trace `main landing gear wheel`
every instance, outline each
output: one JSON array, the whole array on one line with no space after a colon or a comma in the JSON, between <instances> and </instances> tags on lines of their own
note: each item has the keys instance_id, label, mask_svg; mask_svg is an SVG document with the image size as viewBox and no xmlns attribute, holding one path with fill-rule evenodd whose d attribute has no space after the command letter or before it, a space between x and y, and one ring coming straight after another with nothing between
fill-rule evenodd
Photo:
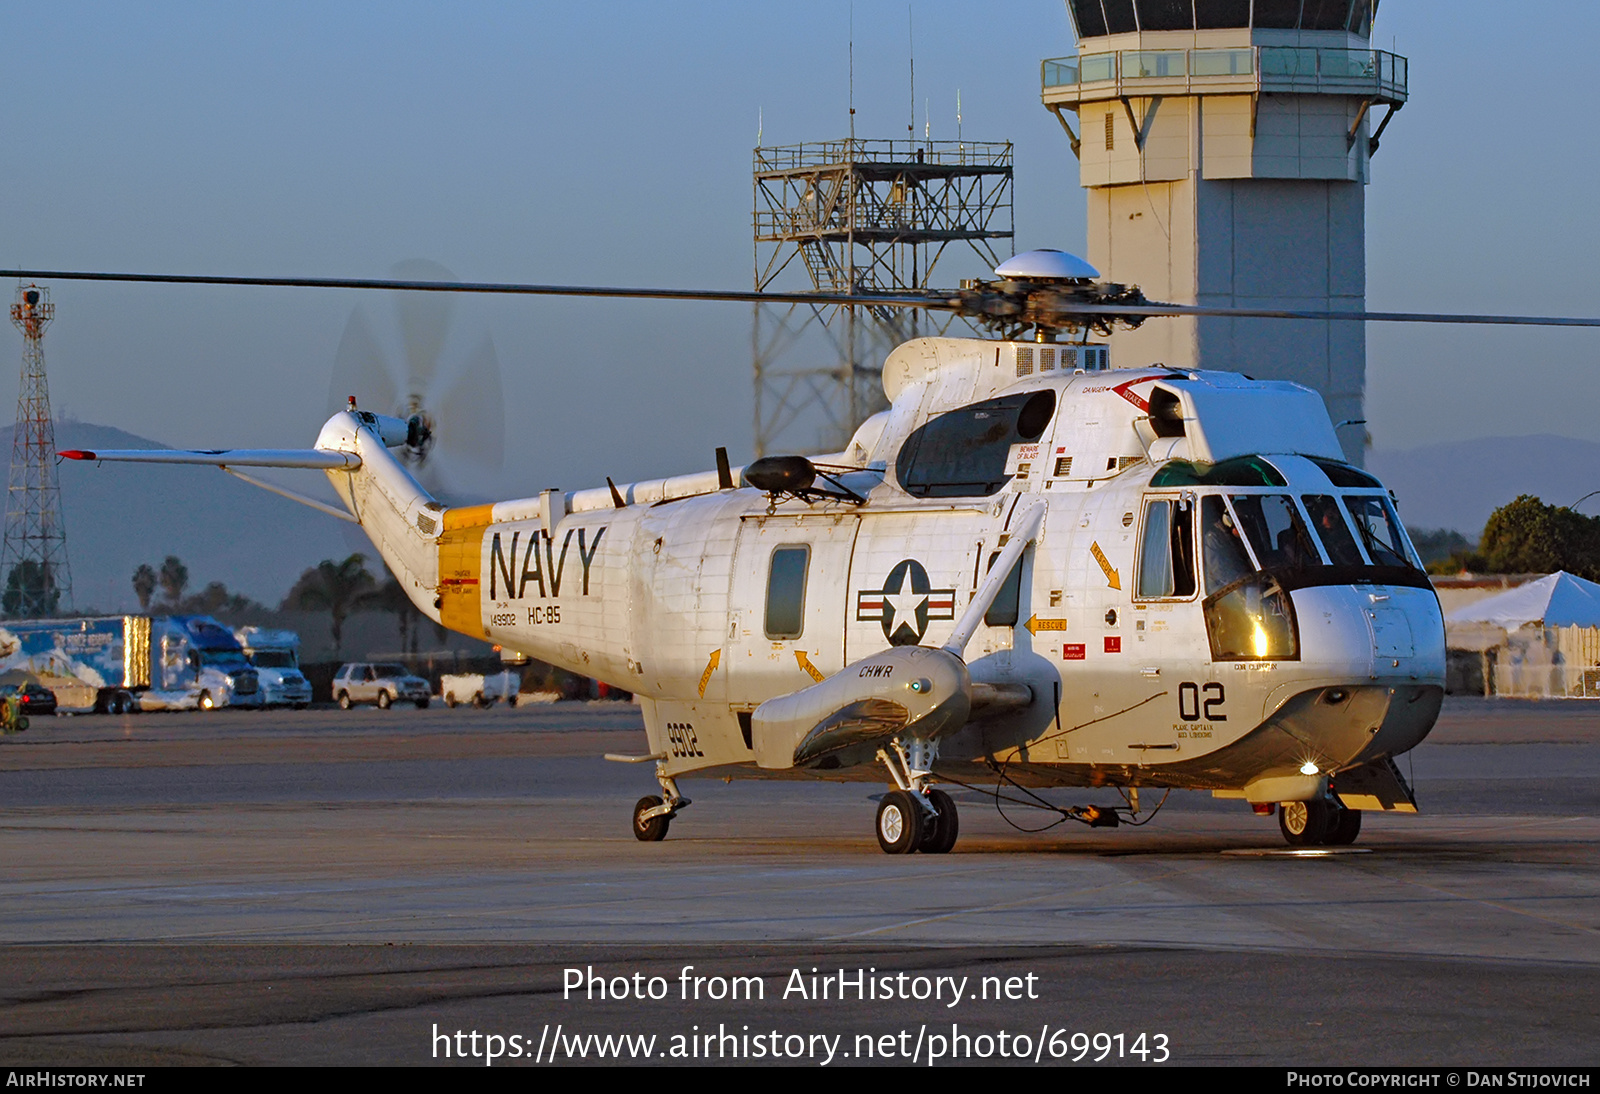
<instances>
[{"instance_id":1,"label":"main landing gear wheel","mask_svg":"<svg viewBox=\"0 0 1600 1094\"><path fill-rule=\"evenodd\" d=\"M642 842L655 842L663 840L667 834L672 814L662 814L646 819L642 818L644 813L663 804L663 798L650 795L639 799L635 806L632 826L635 837Z\"/></svg>"},{"instance_id":2,"label":"main landing gear wheel","mask_svg":"<svg viewBox=\"0 0 1600 1094\"><path fill-rule=\"evenodd\" d=\"M1360 832L1362 817L1361 811L1338 806L1336 814L1323 839L1324 843L1330 845L1350 845L1356 840Z\"/></svg>"},{"instance_id":3,"label":"main landing gear wheel","mask_svg":"<svg viewBox=\"0 0 1600 1094\"><path fill-rule=\"evenodd\" d=\"M887 854L907 854L917 850L923 840L924 816L922 808L907 791L895 790L884 795L878 807L875 832L881 848Z\"/></svg>"},{"instance_id":4,"label":"main landing gear wheel","mask_svg":"<svg viewBox=\"0 0 1600 1094\"><path fill-rule=\"evenodd\" d=\"M922 840L918 850L923 853L936 854L948 853L953 847L959 834L959 819L955 803L947 793L938 789L929 789L927 796L937 815L931 818L923 816L924 827Z\"/></svg>"},{"instance_id":5,"label":"main landing gear wheel","mask_svg":"<svg viewBox=\"0 0 1600 1094\"><path fill-rule=\"evenodd\" d=\"M1332 813L1332 806L1326 800L1281 803L1279 811L1280 830L1288 843L1294 846L1309 846L1323 843L1335 818Z\"/></svg>"}]
</instances>

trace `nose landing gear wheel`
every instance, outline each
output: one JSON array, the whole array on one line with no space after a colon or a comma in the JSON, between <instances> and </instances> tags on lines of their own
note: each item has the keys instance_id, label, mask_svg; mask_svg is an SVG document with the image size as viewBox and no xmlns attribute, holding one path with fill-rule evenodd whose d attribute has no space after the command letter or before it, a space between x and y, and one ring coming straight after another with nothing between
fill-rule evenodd
<instances>
[{"instance_id":1,"label":"nose landing gear wheel","mask_svg":"<svg viewBox=\"0 0 1600 1094\"><path fill-rule=\"evenodd\" d=\"M639 799L634 809L632 826L635 837L642 842L657 842L663 840L667 834L671 818L670 814L662 814L646 819L642 818L644 813L663 804L662 797L651 795Z\"/></svg>"},{"instance_id":2,"label":"nose landing gear wheel","mask_svg":"<svg viewBox=\"0 0 1600 1094\"><path fill-rule=\"evenodd\" d=\"M935 818L923 817L924 829L921 844L918 849L921 853L938 854L948 853L953 847L959 834L959 820L955 804L948 794L938 789L929 789L928 798L938 814Z\"/></svg>"},{"instance_id":3,"label":"nose landing gear wheel","mask_svg":"<svg viewBox=\"0 0 1600 1094\"><path fill-rule=\"evenodd\" d=\"M1281 803L1279 811L1280 830L1288 843L1294 846L1313 846L1324 842L1334 819L1329 802L1319 801Z\"/></svg>"},{"instance_id":4,"label":"nose landing gear wheel","mask_svg":"<svg viewBox=\"0 0 1600 1094\"><path fill-rule=\"evenodd\" d=\"M884 795L880 802L877 813L876 833L881 849L887 854L909 854L918 848L923 839L924 816L921 808L907 791L895 790Z\"/></svg>"}]
</instances>

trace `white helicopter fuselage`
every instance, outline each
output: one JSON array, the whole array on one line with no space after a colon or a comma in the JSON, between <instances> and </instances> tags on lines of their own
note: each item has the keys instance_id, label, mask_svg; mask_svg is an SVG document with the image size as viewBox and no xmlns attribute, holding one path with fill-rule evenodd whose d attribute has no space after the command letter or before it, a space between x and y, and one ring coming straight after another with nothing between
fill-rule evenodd
<instances>
[{"instance_id":1,"label":"white helicopter fuselage","mask_svg":"<svg viewBox=\"0 0 1600 1094\"><path fill-rule=\"evenodd\" d=\"M818 459L839 489L782 495L744 484L747 468L458 509L432 500L388 451L371 415L341 413L328 422L316 447L360 456L361 467L327 474L421 610L449 627L636 693L643 709L651 757L664 779L693 774L883 779L874 744L812 756L756 713L763 704L816 687L817 703L877 700L894 668L874 661L888 649L945 645L1026 514L1030 544L960 653L972 684L957 721L938 730L931 777L1030 784L1194 787L1264 803L1317 800L1336 786L1350 808L1412 808L1389 759L1417 745L1435 722L1444 689L1444 632L1439 606L1381 484L1345 463L1321 400L1307 389L1218 372L1061 369L1068 346L924 338L899 347L884 368L891 408L865 424L845 452Z\"/></svg>"}]
</instances>

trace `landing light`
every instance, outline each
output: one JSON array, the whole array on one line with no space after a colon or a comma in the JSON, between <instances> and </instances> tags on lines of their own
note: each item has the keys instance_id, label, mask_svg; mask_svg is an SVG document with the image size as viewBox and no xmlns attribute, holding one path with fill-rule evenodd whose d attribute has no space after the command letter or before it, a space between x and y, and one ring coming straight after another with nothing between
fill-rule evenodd
<instances>
[{"instance_id":1,"label":"landing light","mask_svg":"<svg viewBox=\"0 0 1600 1094\"><path fill-rule=\"evenodd\" d=\"M1313 761L1308 761L1299 768L1301 774L1309 776L1316 776L1319 772L1319 768Z\"/></svg>"}]
</instances>

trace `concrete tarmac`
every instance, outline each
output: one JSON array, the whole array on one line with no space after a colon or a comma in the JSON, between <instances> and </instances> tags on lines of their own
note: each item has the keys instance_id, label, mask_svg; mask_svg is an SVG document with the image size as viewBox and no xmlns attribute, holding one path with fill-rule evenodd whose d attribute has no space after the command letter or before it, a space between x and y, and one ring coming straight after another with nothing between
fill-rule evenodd
<instances>
[{"instance_id":1,"label":"concrete tarmac","mask_svg":"<svg viewBox=\"0 0 1600 1094\"><path fill-rule=\"evenodd\" d=\"M463 709L258 712L37 719L29 732L0 740L0 1064L461 1062L454 1030L498 1034L506 1063L532 1062L535 1041L595 1033L662 1037L640 1057L667 1064L709 1029L807 1038L812 1063L835 1035L834 1063L926 1060L941 1035L960 1062L997 1062L997 1031L1026 1031L1042 1062L1073 1062L1079 1033L1091 1063L1105 1034L1107 1063L1153 1063L1157 1035L1173 1063L1593 1065L1600 1050L1600 704L1452 699L1431 738L1405 759L1424 813L1368 816L1352 853L1288 855L1274 821L1200 794L1176 793L1145 828L1020 830L1051 818L960 790L962 838L950 856L883 856L870 833L878 784L684 781L692 805L661 844L638 844L628 829L632 802L656 788L648 767L604 763L602 752L644 750L637 709L614 703ZM664 984L662 999L563 998L568 968ZM863 983L903 971L932 987L969 978L961 1001L851 995L858 969ZM694 976L759 978L763 999L682 998ZM815 969L846 975L846 999L793 989ZM974 998L984 978L1027 980L1034 997ZM723 1039L712 1062L772 1058ZM1112 800L1109 792L1051 792L1063 804ZM962 1059L959 1033L991 1036L989 1057L970 1044Z\"/></svg>"}]
</instances>

